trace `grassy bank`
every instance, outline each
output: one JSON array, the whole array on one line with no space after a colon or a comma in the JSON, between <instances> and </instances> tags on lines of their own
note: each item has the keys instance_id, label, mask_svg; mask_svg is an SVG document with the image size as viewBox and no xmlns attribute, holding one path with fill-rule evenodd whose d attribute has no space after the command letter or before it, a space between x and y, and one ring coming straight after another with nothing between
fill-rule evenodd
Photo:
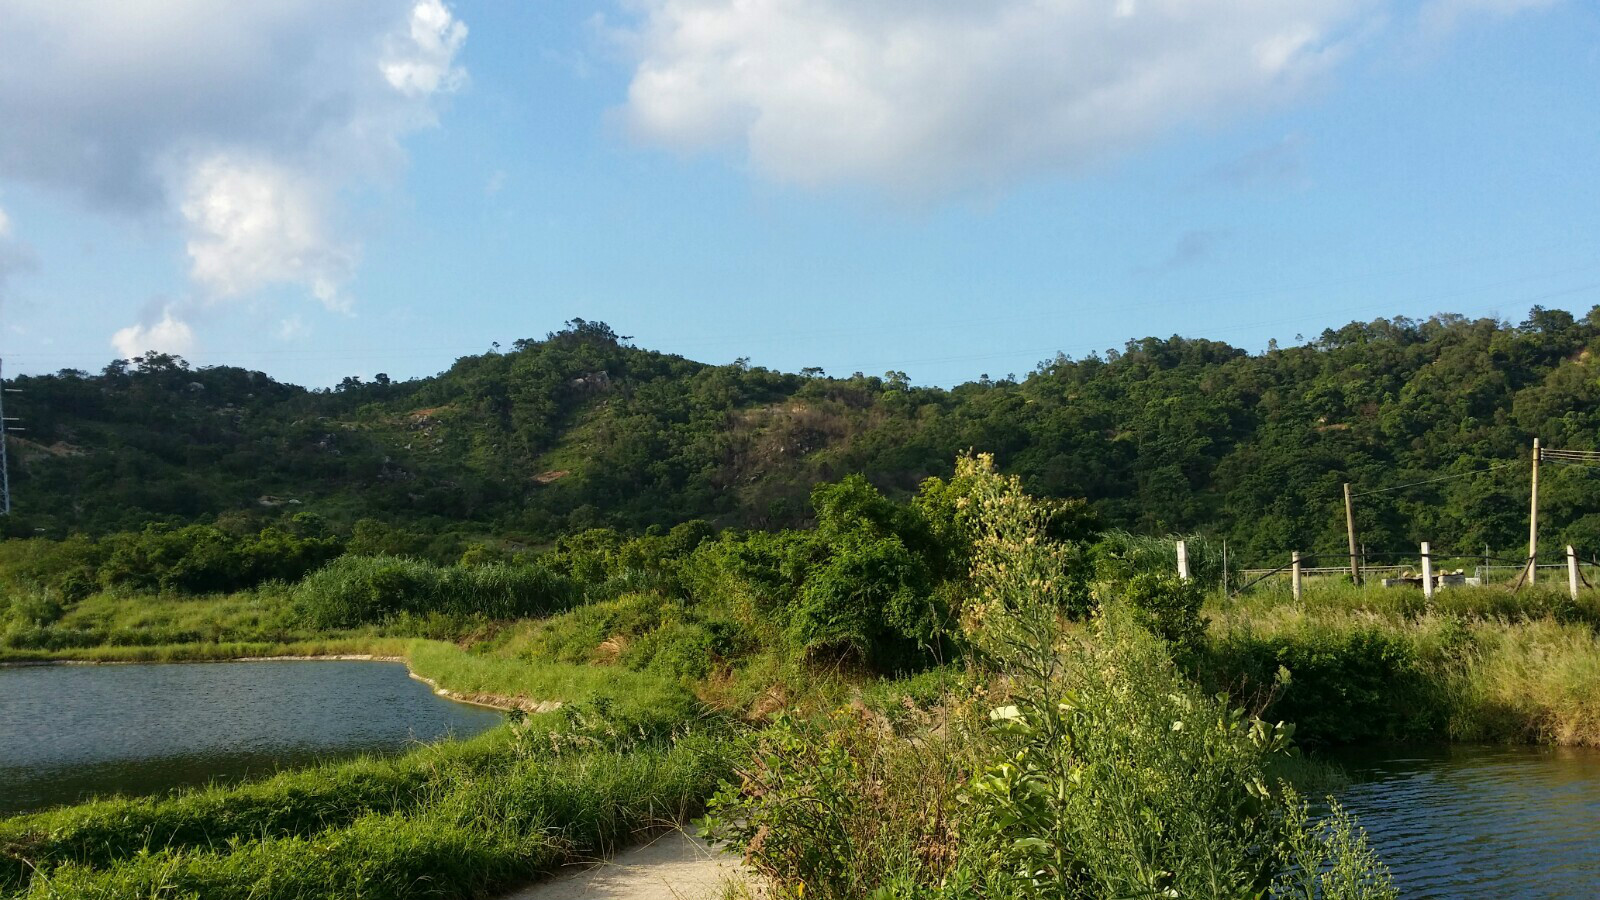
<instances>
[{"instance_id":1,"label":"grassy bank","mask_svg":"<svg viewBox=\"0 0 1600 900\"><path fill-rule=\"evenodd\" d=\"M570 861L603 855L643 831L693 815L727 770L722 743L701 736L626 748L601 746L556 753L536 722L514 734L510 727L466 744L433 746L395 760L365 759L290 773L258 783L182 794L168 799L110 800L0 821L0 882L7 897L361 897L365 898L476 897L515 886Z\"/></svg>"},{"instance_id":2,"label":"grassy bank","mask_svg":"<svg viewBox=\"0 0 1600 900\"><path fill-rule=\"evenodd\" d=\"M139 663L209 662L284 656L327 657L353 655L402 658L416 641L402 638L361 637L316 639L287 642L238 642L137 645L108 645L66 648L53 650L15 649L0 650L0 664L44 662Z\"/></svg>"},{"instance_id":3,"label":"grassy bank","mask_svg":"<svg viewBox=\"0 0 1600 900\"><path fill-rule=\"evenodd\" d=\"M1315 742L1402 741L1523 742L1600 746L1600 637L1597 598L1540 590L1514 594L1500 587L1442 590L1428 603L1415 591L1343 586L1307 594L1300 604L1271 592L1212 607L1203 676L1215 687L1231 689L1274 717L1297 722L1303 739Z\"/></svg>"},{"instance_id":4,"label":"grassy bank","mask_svg":"<svg viewBox=\"0 0 1600 900\"><path fill-rule=\"evenodd\" d=\"M199 596L170 593L122 591L95 593L75 602L62 603L50 591L9 589L9 613L0 624L0 652L45 651L97 648L229 643L278 644L325 639L340 632L312 629L297 618L288 601L286 587L271 584L256 590Z\"/></svg>"}]
</instances>

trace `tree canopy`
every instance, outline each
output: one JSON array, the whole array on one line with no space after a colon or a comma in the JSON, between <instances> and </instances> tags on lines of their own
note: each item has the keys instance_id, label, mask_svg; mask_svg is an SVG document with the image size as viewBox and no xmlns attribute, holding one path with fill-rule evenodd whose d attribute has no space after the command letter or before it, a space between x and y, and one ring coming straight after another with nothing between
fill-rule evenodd
<instances>
[{"instance_id":1,"label":"tree canopy","mask_svg":"<svg viewBox=\"0 0 1600 900\"><path fill-rule=\"evenodd\" d=\"M903 499L927 476L947 477L958 452L986 450L1037 495L1083 499L1101 524L1142 532L1200 531L1225 540L1241 562L1279 558L1287 549L1343 552L1342 482L1362 493L1455 474L1461 477L1364 496L1356 504L1364 541L1372 550L1413 550L1420 538L1457 551L1513 548L1525 537L1527 473L1526 456L1531 437L1564 448L1600 450L1600 307L1583 317L1535 307L1521 324L1451 315L1350 323L1302 344L1253 353L1208 339L1146 337L1108 354L1046 360L1024 378L970 382L951 389L913 386L903 373L835 378L814 370L789 375L740 362L715 366L637 347L604 323L575 320L560 332L458 360L446 373L411 381L346 379L334 390L308 390L233 366L196 367L165 353L114 362L97 375L75 370L17 379L11 410L27 419L27 435L10 437L16 512L5 526L11 536L90 534L200 524L251 535L293 513L314 512L343 535L361 520L424 535L453 529L536 543L602 525L634 532L696 519L750 529L809 523L813 486L859 473L866 481L818 499L842 535L878 541L890 531L909 539L862 499L864 485ZM1557 540L1600 552L1600 477L1569 465L1544 475L1545 519Z\"/></svg>"}]
</instances>

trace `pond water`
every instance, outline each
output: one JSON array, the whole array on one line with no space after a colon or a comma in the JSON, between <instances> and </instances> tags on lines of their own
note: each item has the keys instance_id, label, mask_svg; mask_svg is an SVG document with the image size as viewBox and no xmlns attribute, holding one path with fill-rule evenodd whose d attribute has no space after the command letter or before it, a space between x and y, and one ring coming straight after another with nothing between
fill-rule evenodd
<instances>
[{"instance_id":1,"label":"pond water","mask_svg":"<svg viewBox=\"0 0 1600 900\"><path fill-rule=\"evenodd\" d=\"M1339 760L1357 781L1339 794L1348 809L1359 816L1405 898L1479 898L1499 900L1600 896L1600 751L1574 748L1456 747L1421 752L1411 749L1344 755Z\"/></svg>"},{"instance_id":2,"label":"pond water","mask_svg":"<svg viewBox=\"0 0 1600 900\"><path fill-rule=\"evenodd\" d=\"M409 676L403 664L347 661L273 661L260 662L0 668L0 815L78 801L94 795L157 793L174 787L271 774L276 769L365 752L397 752L417 743L476 734L502 721L497 711L445 700Z\"/></svg>"}]
</instances>

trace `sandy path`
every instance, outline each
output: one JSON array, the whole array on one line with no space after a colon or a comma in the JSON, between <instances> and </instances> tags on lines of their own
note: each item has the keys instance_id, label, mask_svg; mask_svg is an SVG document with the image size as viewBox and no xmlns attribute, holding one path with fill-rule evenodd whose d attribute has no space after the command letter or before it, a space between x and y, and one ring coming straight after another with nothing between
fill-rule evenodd
<instances>
[{"instance_id":1,"label":"sandy path","mask_svg":"<svg viewBox=\"0 0 1600 900\"><path fill-rule=\"evenodd\" d=\"M737 856L712 848L698 837L678 829L663 834L648 844L630 849L576 874L558 877L511 894L503 900L719 900L727 885L744 881L744 871Z\"/></svg>"}]
</instances>

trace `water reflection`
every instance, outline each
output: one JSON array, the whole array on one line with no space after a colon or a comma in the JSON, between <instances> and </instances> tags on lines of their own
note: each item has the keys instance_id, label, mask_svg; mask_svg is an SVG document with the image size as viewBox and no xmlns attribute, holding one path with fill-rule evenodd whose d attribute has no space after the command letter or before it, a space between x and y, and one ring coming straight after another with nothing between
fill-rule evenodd
<instances>
[{"instance_id":1,"label":"water reflection","mask_svg":"<svg viewBox=\"0 0 1600 900\"><path fill-rule=\"evenodd\" d=\"M1360 817L1406 898L1555 898L1600 896L1600 751L1574 748L1455 747L1419 752L1413 749L1342 755L1339 760L1357 781L1340 794L1349 809Z\"/></svg>"},{"instance_id":2,"label":"water reflection","mask_svg":"<svg viewBox=\"0 0 1600 900\"><path fill-rule=\"evenodd\" d=\"M181 786L267 774L281 767L366 751L395 752L419 741L474 734L499 722L499 713L438 698L397 663L288 661L215 664L72 666L0 669L0 815L112 793L147 794Z\"/></svg>"}]
</instances>

